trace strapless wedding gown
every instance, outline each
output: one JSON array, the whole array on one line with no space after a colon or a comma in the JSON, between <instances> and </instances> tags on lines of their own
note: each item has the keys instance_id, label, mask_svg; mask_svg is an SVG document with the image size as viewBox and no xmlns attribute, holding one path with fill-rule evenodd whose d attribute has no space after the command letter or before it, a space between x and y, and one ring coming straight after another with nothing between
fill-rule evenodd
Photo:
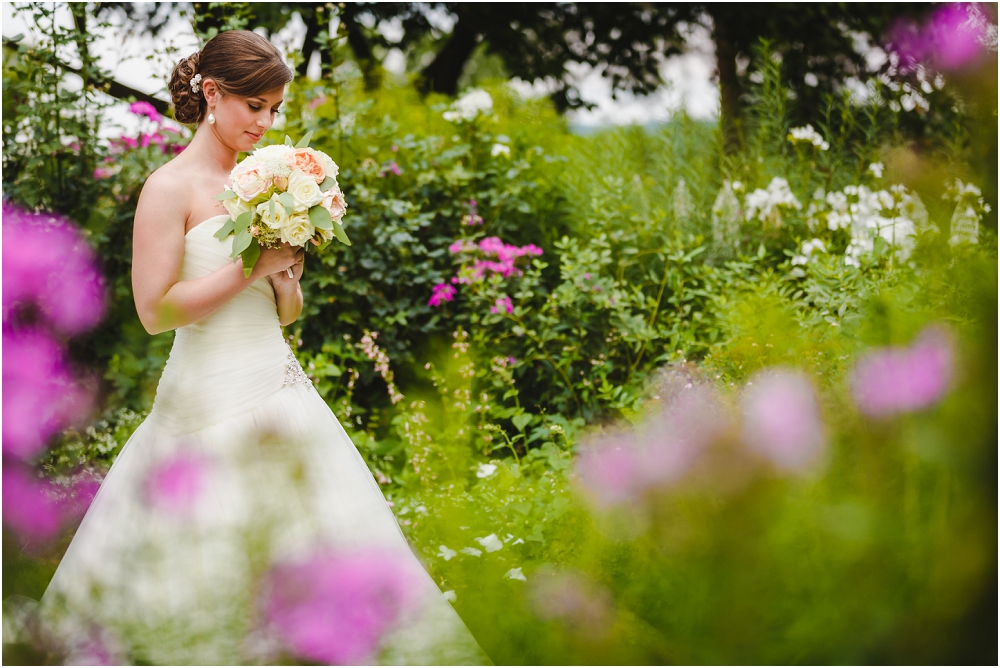
<instances>
[{"instance_id":1,"label":"strapless wedding gown","mask_svg":"<svg viewBox=\"0 0 1000 668\"><path fill-rule=\"evenodd\" d=\"M178 329L150 414L122 448L79 527L40 604L60 633L93 637L101 627L116 631L143 661L158 663L271 663L276 642L254 622L259 607L253 585L272 562L305 557L320 548L347 551L364 548L395 556L417 569L418 604L386 635L369 661L393 664L490 664L488 658L410 548L376 481L339 421L311 385L282 336L271 281L263 277L204 320ZM223 214L204 221L186 234L181 281L202 277L230 263L232 237L219 241L214 236L228 216ZM195 484L184 479L184 466L176 467L172 484L165 462L197 462ZM158 479L169 505L150 496L156 470L167 478ZM191 498L182 493L188 484Z\"/></svg>"}]
</instances>

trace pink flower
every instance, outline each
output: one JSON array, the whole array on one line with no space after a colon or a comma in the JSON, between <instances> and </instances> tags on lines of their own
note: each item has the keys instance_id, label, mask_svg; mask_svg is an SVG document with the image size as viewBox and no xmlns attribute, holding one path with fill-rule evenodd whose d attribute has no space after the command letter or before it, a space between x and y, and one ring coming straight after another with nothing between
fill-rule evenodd
<instances>
[{"instance_id":1,"label":"pink flower","mask_svg":"<svg viewBox=\"0 0 1000 668\"><path fill-rule=\"evenodd\" d=\"M940 69L953 70L961 69L986 51L986 20L979 16L974 6L968 3L952 3L938 7L925 23L919 26L908 20L898 21L889 32L889 47L899 55L903 71L912 69L921 63L926 63Z\"/></svg>"},{"instance_id":2,"label":"pink flower","mask_svg":"<svg viewBox=\"0 0 1000 668\"><path fill-rule=\"evenodd\" d=\"M370 548L352 553L318 551L307 559L275 565L265 579L263 605L266 621L286 646L299 658L326 664L369 664L383 635L400 620L416 601L417 587L421 575L412 566L408 555L395 555L382 548Z\"/></svg>"},{"instance_id":3,"label":"pink flower","mask_svg":"<svg viewBox=\"0 0 1000 668\"><path fill-rule=\"evenodd\" d=\"M788 470L801 470L812 464L820 453L825 441L825 432L812 383L803 373L794 370L768 369L754 375L748 385L742 400L744 419L742 437L747 446L770 460L780 468Z\"/></svg>"},{"instance_id":4,"label":"pink flower","mask_svg":"<svg viewBox=\"0 0 1000 668\"><path fill-rule=\"evenodd\" d=\"M41 450L51 436L86 415L90 407L90 399L75 383L65 362L61 347L45 334L35 331L10 331L5 328L3 334L3 369L2 373L3 399L3 454L27 460Z\"/></svg>"},{"instance_id":5,"label":"pink flower","mask_svg":"<svg viewBox=\"0 0 1000 668\"><path fill-rule=\"evenodd\" d=\"M646 487L642 469L642 453L637 447L633 435L626 433L619 433L582 447L575 464L575 471L589 497L601 508L620 504L641 492Z\"/></svg>"},{"instance_id":6,"label":"pink flower","mask_svg":"<svg viewBox=\"0 0 1000 668\"><path fill-rule=\"evenodd\" d=\"M322 94L309 101L307 106L312 110L314 110L324 103L327 99L325 95Z\"/></svg>"},{"instance_id":7,"label":"pink flower","mask_svg":"<svg viewBox=\"0 0 1000 668\"><path fill-rule=\"evenodd\" d=\"M952 376L953 350L949 333L940 326L932 325L925 328L909 348L889 347L871 351L856 364L851 375L852 394L859 408L868 415L878 417L920 410L931 406L940 400L948 390Z\"/></svg>"},{"instance_id":8,"label":"pink flower","mask_svg":"<svg viewBox=\"0 0 1000 668\"><path fill-rule=\"evenodd\" d=\"M162 117L156 109L151 103L144 101L138 101L130 104L129 111L137 115L144 116L155 122L160 121Z\"/></svg>"},{"instance_id":9,"label":"pink flower","mask_svg":"<svg viewBox=\"0 0 1000 668\"><path fill-rule=\"evenodd\" d=\"M495 304L490 310L491 314L496 314L503 310L510 315L513 311L513 307L512 302L509 296L505 295L496 299Z\"/></svg>"},{"instance_id":10,"label":"pink flower","mask_svg":"<svg viewBox=\"0 0 1000 668\"><path fill-rule=\"evenodd\" d=\"M150 505L171 513L183 514L191 510L207 487L208 462L202 456L185 453L180 453L162 460L151 469L146 478L146 497Z\"/></svg>"},{"instance_id":11,"label":"pink flower","mask_svg":"<svg viewBox=\"0 0 1000 668\"><path fill-rule=\"evenodd\" d=\"M443 283L433 286L432 291L433 292L432 296L428 302L428 305L435 307L446 301L451 301L456 293L456 289L452 286L446 283Z\"/></svg>"},{"instance_id":12,"label":"pink flower","mask_svg":"<svg viewBox=\"0 0 1000 668\"><path fill-rule=\"evenodd\" d=\"M8 325L21 307L35 304L48 323L67 334L73 334L93 327L102 318L104 307L104 283L96 269L93 251L73 224L63 217L45 213L30 213L16 205L4 202L3 207L3 281L2 298L3 322Z\"/></svg>"},{"instance_id":13,"label":"pink flower","mask_svg":"<svg viewBox=\"0 0 1000 668\"><path fill-rule=\"evenodd\" d=\"M58 504L55 499L50 483L38 479L16 465L4 463L2 475L3 522L24 539L44 541L54 536L59 530L62 518Z\"/></svg>"},{"instance_id":14,"label":"pink flower","mask_svg":"<svg viewBox=\"0 0 1000 668\"><path fill-rule=\"evenodd\" d=\"M547 569L533 577L530 592L530 600L533 608L541 619L559 619L580 630L589 634L603 635L607 633L611 622L611 596L606 590L598 587L588 579L581 575L569 572L561 573Z\"/></svg>"},{"instance_id":15,"label":"pink flower","mask_svg":"<svg viewBox=\"0 0 1000 668\"><path fill-rule=\"evenodd\" d=\"M105 179L110 177L114 174L110 169L103 167L96 167L93 173L93 179L98 180Z\"/></svg>"}]
</instances>

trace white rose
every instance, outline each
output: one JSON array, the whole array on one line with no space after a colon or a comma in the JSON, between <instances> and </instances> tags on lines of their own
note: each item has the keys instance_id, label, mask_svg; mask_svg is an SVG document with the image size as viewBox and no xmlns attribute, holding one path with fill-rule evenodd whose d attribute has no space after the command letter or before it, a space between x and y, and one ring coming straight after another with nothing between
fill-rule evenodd
<instances>
[{"instance_id":1,"label":"white rose","mask_svg":"<svg viewBox=\"0 0 1000 668\"><path fill-rule=\"evenodd\" d=\"M290 218L287 225L280 230L280 235L281 241L288 243L294 246L304 246L314 236L316 231L307 214L301 213L297 213Z\"/></svg>"},{"instance_id":2,"label":"white rose","mask_svg":"<svg viewBox=\"0 0 1000 668\"><path fill-rule=\"evenodd\" d=\"M296 169L291 172L288 178L288 187L287 191L292 197L294 201L294 212L300 212L305 211L323 201L323 194L313 178Z\"/></svg>"},{"instance_id":3,"label":"white rose","mask_svg":"<svg viewBox=\"0 0 1000 668\"><path fill-rule=\"evenodd\" d=\"M277 195L273 195L269 201L259 204L256 209L261 221L270 227L275 230L282 230L290 225L290 217L284 206ZM274 202L274 216L271 215L271 202Z\"/></svg>"},{"instance_id":4,"label":"white rose","mask_svg":"<svg viewBox=\"0 0 1000 668\"><path fill-rule=\"evenodd\" d=\"M223 200L222 204L234 220L241 214L252 210L251 204L239 197Z\"/></svg>"},{"instance_id":5,"label":"white rose","mask_svg":"<svg viewBox=\"0 0 1000 668\"><path fill-rule=\"evenodd\" d=\"M261 164L251 156L247 158L233 169L230 175L233 183L232 189L242 199L249 201L266 191L271 186L265 166Z\"/></svg>"}]
</instances>

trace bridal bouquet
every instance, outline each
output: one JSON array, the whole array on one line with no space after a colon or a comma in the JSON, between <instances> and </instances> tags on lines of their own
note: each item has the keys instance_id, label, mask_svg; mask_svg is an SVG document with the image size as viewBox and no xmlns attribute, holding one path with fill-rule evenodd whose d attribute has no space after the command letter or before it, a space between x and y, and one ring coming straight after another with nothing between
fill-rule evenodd
<instances>
[{"instance_id":1,"label":"bridal bouquet","mask_svg":"<svg viewBox=\"0 0 1000 668\"><path fill-rule=\"evenodd\" d=\"M285 143L256 149L235 167L230 174L232 185L214 197L224 205L231 217L214 236L222 240L231 234L235 235L231 258L242 257L245 276L249 276L260 255L262 247L275 248L284 242L303 248L310 242L317 246L332 240L334 236L345 245L352 245L341 224L347 205L336 179L339 168L329 156L308 146L312 132L295 144L286 136Z\"/></svg>"}]
</instances>

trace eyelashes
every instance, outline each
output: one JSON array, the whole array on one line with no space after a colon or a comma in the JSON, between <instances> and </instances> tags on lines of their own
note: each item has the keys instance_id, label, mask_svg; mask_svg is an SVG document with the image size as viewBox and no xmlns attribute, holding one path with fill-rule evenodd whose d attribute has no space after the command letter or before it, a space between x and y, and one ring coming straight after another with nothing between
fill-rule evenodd
<instances>
[{"instance_id":1,"label":"eyelashes","mask_svg":"<svg viewBox=\"0 0 1000 668\"><path fill-rule=\"evenodd\" d=\"M248 106L252 111L256 112L260 111L261 107L259 106L248 105ZM278 114L283 112L279 109L272 109L271 112L273 114Z\"/></svg>"}]
</instances>

